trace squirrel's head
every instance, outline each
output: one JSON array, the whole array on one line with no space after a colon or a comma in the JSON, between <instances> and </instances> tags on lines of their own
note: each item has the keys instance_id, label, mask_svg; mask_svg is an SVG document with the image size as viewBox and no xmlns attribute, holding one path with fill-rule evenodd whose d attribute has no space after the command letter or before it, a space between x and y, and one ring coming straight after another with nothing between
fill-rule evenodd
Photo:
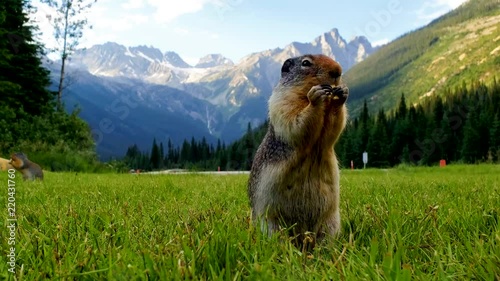
<instances>
[{"instance_id":1,"label":"squirrel's head","mask_svg":"<svg viewBox=\"0 0 500 281\"><path fill-rule=\"evenodd\" d=\"M281 70L281 76L280 85L282 86L297 87L304 86L308 91L312 86L319 85L328 85L337 86L339 85L342 72L342 68L336 61L325 55L317 54L319 55L313 55L310 54L302 56L287 59L283 64Z\"/></svg>"},{"instance_id":2,"label":"squirrel's head","mask_svg":"<svg viewBox=\"0 0 500 281\"><path fill-rule=\"evenodd\" d=\"M18 152L11 155L11 159L9 162L12 166L18 169L22 169L24 165L26 160L27 160L27 156L24 153Z\"/></svg>"}]
</instances>

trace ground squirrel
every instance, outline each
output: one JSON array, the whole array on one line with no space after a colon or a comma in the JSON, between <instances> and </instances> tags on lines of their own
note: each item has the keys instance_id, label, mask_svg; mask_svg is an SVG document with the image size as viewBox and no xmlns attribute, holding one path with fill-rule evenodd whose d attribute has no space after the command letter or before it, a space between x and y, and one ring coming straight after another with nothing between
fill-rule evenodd
<instances>
[{"instance_id":1,"label":"ground squirrel","mask_svg":"<svg viewBox=\"0 0 500 281\"><path fill-rule=\"evenodd\" d=\"M10 164L17 170L23 174L23 179L26 180L43 179L43 172L41 168L38 164L35 163L30 161L24 153L14 153L11 157Z\"/></svg>"},{"instance_id":2,"label":"ground squirrel","mask_svg":"<svg viewBox=\"0 0 500 281\"><path fill-rule=\"evenodd\" d=\"M252 166L248 187L248 193L252 210L252 219L260 222L263 231L271 234L283 227L293 227L291 234L297 246L314 247L316 240L328 235L336 235L340 230L339 195L339 171L337 159L334 150L334 146L346 124L347 112L345 105L348 95L348 87L339 84L342 72L341 66L334 60L324 55L306 55L285 60L281 70L281 78L269 100L269 128L256 153Z\"/></svg>"},{"instance_id":3,"label":"ground squirrel","mask_svg":"<svg viewBox=\"0 0 500 281\"><path fill-rule=\"evenodd\" d=\"M0 170L2 171L6 171L10 169L13 169L12 165L10 163L9 164L10 160L6 159L0 157Z\"/></svg>"}]
</instances>

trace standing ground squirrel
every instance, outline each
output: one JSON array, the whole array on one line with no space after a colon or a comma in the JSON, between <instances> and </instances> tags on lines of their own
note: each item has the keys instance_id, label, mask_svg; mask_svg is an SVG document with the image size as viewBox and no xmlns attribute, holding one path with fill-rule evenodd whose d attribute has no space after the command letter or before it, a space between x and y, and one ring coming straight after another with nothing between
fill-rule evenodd
<instances>
[{"instance_id":1,"label":"standing ground squirrel","mask_svg":"<svg viewBox=\"0 0 500 281\"><path fill-rule=\"evenodd\" d=\"M23 179L26 180L33 180L37 178L42 179L43 179L43 172L40 166L37 164L28 160L27 156L23 153L14 153L11 157L10 164L17 170L23 174Z\"/></svg>"},{"instance_id":2,"label":"standing ground squirrel","mask_svg":"<svg viewBox=\"0 0 500 281\"><path fill-rule=\"evenodd\" d=\"M325 55L304 55L304 56L287 59L281 69L281 78L269 100L269 128L255 155L251 171L248 188L253 220L260 221L262 230L270 235L283 227L293 227L291 234L296 245L313 249L316 240L328 235L336 235L340 230L339 195L339 171L337 159L333 147L346 125L347 111L345 105L348 95L348 87L339 85L342 69L338 63Z\"/></svg>"}]
</instances>

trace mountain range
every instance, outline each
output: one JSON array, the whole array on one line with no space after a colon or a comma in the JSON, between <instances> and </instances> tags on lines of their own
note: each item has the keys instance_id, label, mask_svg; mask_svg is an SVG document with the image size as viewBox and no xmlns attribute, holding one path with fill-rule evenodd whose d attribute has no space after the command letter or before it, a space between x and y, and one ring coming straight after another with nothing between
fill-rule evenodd
<instances>
[{"instance_id":1,"label":"mountain range","mask_svg":"<svg viewBox=\"0 0 500 281\"><path fill-rule=\"evenodd\" d=\"M220 54L209 54L201 58L195 66L187 64L177 53L171 51L163 52L151 46L128 47L111 42L76 51L68 64L68 84L66 92L63 97L67 110L71 111L76 105L81 109L80 116L90 124L97 143L97 151L102 159L123 156L128 146L135 143L142 149L148 149L151 145L153 138L164 142L170 138L174 145L179 145L185 139L205 137L208 142L214 143L218 138L228 143L240 137L245 131L248 123L257 126L266 120L267 101L280 76L280 67L287 58L310 53L322 53L338 60L345 72L377 51L365 37L356 37L347 42L336 29L332 29L308 43L293 42L283 48L277 48L249 54L236 63ZM48 65L54 74L52 78L57 79L58 61Z\"/></svg>"}]
</instances>

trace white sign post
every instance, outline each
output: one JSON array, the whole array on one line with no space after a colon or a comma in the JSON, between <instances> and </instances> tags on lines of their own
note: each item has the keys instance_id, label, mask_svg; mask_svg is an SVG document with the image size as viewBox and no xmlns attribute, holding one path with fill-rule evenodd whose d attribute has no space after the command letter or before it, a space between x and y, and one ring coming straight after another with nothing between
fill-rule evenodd
<instances>
[{"instance_id":1,"label":"white sign post","mask_svg":"<svg viewBox=\"0 0 500 281\"><path fill-rule=\"evenodd\" d=\"M364 168L366 168L366 165L368 161L368 153L365 151L362 156L362 159L364 164Z\"/></svg>"}]
</instances>

